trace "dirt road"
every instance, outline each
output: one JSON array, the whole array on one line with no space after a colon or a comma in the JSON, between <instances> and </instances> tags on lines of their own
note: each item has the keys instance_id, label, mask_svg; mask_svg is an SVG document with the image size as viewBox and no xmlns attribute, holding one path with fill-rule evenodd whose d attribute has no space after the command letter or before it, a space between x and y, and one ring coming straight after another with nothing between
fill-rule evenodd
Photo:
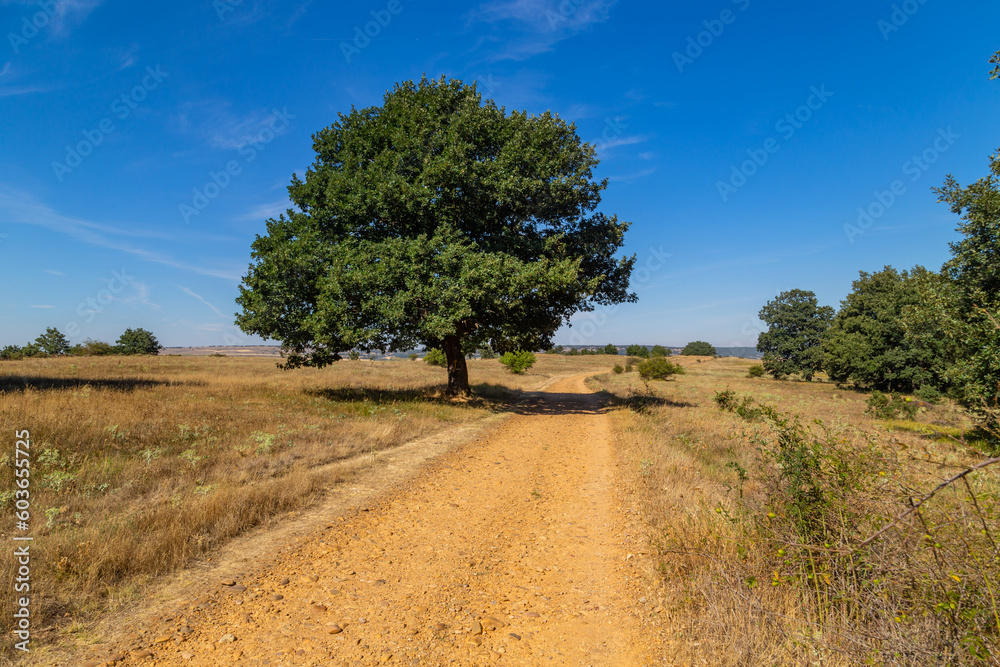
<instances>
[{"instance_id":1,"label":"dirt road","mask_svg":"<svg viewBox=\"0 0 1000 667\"><path fill-rule=\"evenodd\" d=\"M157 619L148 620L127 642L112 648L102 660L117 659L116 667L175 665L372 665L377 664L650 665L658 637L656 600L646 599L640 540L628 526L616 488L614 456L609 418L579 376L558 382L519 407L516 414L488 434L443 456L378 504L326 520L327 526L292 551L261 560L258 570L215 583L202 596Z\"/></svg>"}]
</instances>

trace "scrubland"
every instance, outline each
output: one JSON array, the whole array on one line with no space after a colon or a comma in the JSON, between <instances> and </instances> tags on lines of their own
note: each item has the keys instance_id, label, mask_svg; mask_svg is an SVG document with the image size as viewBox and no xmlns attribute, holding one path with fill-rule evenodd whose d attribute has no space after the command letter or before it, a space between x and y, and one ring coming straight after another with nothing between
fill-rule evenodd
<instances>
[{"instance_id":1,"label":"scrubland","mask_svg":"<svg viewBox=\"0 0 1000 667\"><path fill-rule=\"evenodd\" d=\"M8 541L13 535L15 430L29 430L31 439L30 531L31 541L32 629L59 626L62 632L102 612L135 602L154 578L170 574L237 535L311 503L362 468L379 465L377 453L423 436L508 409L524 390L540 385L554 374L609 367L592 357L574 360L540 355L540 362L524 376L510 375L494 360L470 361L470 378L479 397L468 401L449 401L442 396L447 373L419 361L342 361L325 369L280 370L273 359L213 357L110 357L33 359L0 363L0 421L4 426L0 456L0 505L8 517L1 537ZM0 553L0 578L13 582L16 563L11 548ZM13 595L0 597L0 626L8 632L14 608Z\"/></svg>"},{"instance_id":2,"label":"scrubland","mask_svg":"<svg viewBox=\"0 0 1000 667\"><path fill-rule=\"evenodd\" d=\"M853 665L1000 664L1000 624L1000 465L991 465L946 484L952 478L997 454L988 440L966 437L972 424L948 403L921 410L915 421L877 421L865 413L867 395L824 382L783 382L746 376L752 363L746 360L681 358L688 373L670 382L643 382L636 373L598 375L592 383L613 406L629 499L647 520L673 642L667 654L679 664L750 665L802 664Z\"/></svg>"}]
</instances>

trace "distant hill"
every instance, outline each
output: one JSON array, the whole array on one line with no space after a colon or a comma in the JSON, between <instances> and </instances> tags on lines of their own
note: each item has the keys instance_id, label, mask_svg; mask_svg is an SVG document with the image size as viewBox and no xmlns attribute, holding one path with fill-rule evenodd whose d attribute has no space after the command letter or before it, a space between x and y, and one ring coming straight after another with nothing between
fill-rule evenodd
<instances>
[{"instance_id":1,"label":"distant hill","mask_svg":"<svg viewBox=\"0 0 1000 667\"><path fill-rule=\"evenodd\" d=\"M716 347L716 350L719 356L726 357L737 357L751 359L761 359L763 355L757 351L755 347Z\"/></svg>"}]
</instances>

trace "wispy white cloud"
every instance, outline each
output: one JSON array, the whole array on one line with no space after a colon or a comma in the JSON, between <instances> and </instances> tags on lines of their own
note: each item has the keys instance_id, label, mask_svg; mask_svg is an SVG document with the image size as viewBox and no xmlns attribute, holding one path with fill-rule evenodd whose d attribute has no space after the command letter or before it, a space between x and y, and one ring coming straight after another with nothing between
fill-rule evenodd
<instances>
[{"instance_id":1,"label":"wispy white cloud","mask_svg":"<svg viewBox=\"0 0 1000 667\"><path fill-rule=\"evenodd\" d=\"M285 213L290 208L297 211L297 207L286 199L278 201L259 205L252 208L243 215L239 216L237 220L244 221L262 221L272 218L276 218Z\"/></svg>"},{"instance_id":2,"label":"wispy white cloud","mask_svg":"<svg viewBox=\"0 0 1000 667\"><path fill-rule=\"evenodd\" d=\"M638 144L646 142L649 138L648 136L631 136L629 137L615 137L608 141L600 141L598 147L605 150L617 147Z\"/></svg>"},{"instance_id":3,"label":"wispy white cloud","mask_svg":"<svg viewBox=\"0 0 1000 667\"><path fill-rule=\"evenodd\" d=\"M214 277L236 282L241 278L238 274L218 268L184 262L164 254L137 246L115 237L138 239L168 239L175 240L175 236L139 228L122 228L93 222L61 214L28 194L0 186L0 222L7 224L22 224L38 226L67 235L89 245L116 250L144 260L201 275ZM195 240L197 236L191 236L188 240Z\"/></svg>"},{"instance_id":4,"label":"wispy white cloud","mask_svg":"<svg viewBox=\"0 0 1000 667\"><path fill-rule=\"evenodd\" d=\"M181 291L198 300L209 308L219 317L225 317L221 310L210 303L200 295L196 293L192 290L182 285L176 285Z\"/></svg>"},{"instance_id":5,"label":"wispy white cloud","mask_svg":"<svg viewBox=\"0 0 1000 667\"><path fill-rule=\"evenodd\" d=\"M51 309L55 307L52 305L31 305L28 307L38 309Z\"/></svg>"},{"instance_id":6,"label":"wispy white cloud","mask_svg":"<svg viewBox=\"0 0 1000 667\"><path fill-rule=\"evenodd\" d=\"M618 176L609 176L607 180L614 182L631 182L645 177L651 175L657 171L655 168L650 168L636 173Z\"/></svg>"},{"instance_id":7,"label":"wispy white cloud","mask_svg":"<svg viewBox=\"0 0 1000 667\"><path fill-rule=\"evenodd\" d=\"M45 273L57 276L65 276L65 274L59 271L51 269L45 269L44 272Z\"/></svg>"},{"instance_id":8,"label":"wispy white cloud","mask_svg":"<svg viewBox=\"0 0 1000 667\"><path fill-rule=\"evenodd\" d=\"M237 150L260 138L261 133L266 129L272 131L275 124L275 116L272 109L255 110L241 116L232 112L232 104L228 101L216 99L188 103L182 106L178 114L173 120L178 130L183 133L193 133L213 148L223 150ZM284 133L282 129L278 134Z\"/></svg>"},{"instance_id":9,"label":"wispy white cloud","mask_svg":"<svg viewBox=\"0 0 1000 667\"><path fill-rule=\"evenodd\" d=\"M494 61L503 60L524 60L538 54L550 51L560 42L609 19L611 9L618 0L576 0L569 2L562 0L494 0L481 5L469 15L469 22L502 25L508 28L512 23L522 33L514 38L509 35L493 40L482 40L481 46L495 44L499 49L489 58Z\"/></svg>"},{"instance_id":10,"label":"wispy white cloud","mask_svg":"<svg viewBox=\"0 0 1000 667\"><path fill-rule=\"evenodd\" d=\"M137 44L133 43L127 50L119 50L117 54L118 64L118 71L123 70L133 66L136 64L137 60L136 56L138 55L140 49Z\"/></svg>"},{"instance_id":11,"label":"wispy white cloud","mask_svg":"<svg viewBox=\"0 0 1000 667\"><path fill-rule=\"evenodd\" d=\"M134 288L133 292L123 297L119 297L119 300L124 303L138 303L151 309L156 310L160 309L162 306L150 300L151 288L146 284L139 281L133 281L129 284Z\"/></svg>"},{"instance_id":12,"label":"wispy white cloud","mask_svg":"<svg viewBox=\"0 0 1000 667\"><path fill-rule=\"evenodd\" d=\"M48 26L52 34L56 36L64 36L83 23L90 14L106 0L56 0L49 19ZM30 9L33 16L40 9L38 0L0 0L0 6L22 6Z\"/></svg>"}]
</instances>

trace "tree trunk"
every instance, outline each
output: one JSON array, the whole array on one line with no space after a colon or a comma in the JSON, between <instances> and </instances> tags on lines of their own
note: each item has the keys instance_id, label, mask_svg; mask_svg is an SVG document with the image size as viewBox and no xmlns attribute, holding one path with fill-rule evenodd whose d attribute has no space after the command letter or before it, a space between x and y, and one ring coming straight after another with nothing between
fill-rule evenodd
<instances>
[{"instance_id":1,"label":"tree trunk","mask_svg":"<svg viewBox=\"0 0 1000 667\"><path fill-rule=\"evenodd\" d=\"M443 342L443 350L447 359L448 380L447 395L452 396L471 396L471 391L469 385L468 370L465 356L462 351L461 339L457 336L447 336Z\"/></svg>"}]
</instances>

